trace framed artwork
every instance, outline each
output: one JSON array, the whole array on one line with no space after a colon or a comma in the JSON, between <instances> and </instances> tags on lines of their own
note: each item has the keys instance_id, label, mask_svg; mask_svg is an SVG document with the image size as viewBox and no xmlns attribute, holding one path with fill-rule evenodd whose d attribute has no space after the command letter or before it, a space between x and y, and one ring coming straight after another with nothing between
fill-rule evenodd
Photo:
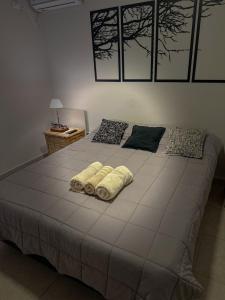
<instances>
[{"instance_id":1,"label":"framed artwork","mask_svg":"<svg viewBox=\"0 0 225 300\"><path fill-rule=\"evenodd\" d=\"M122 81L152 81L153 69L153 62L154 40L154 23L155 5L155 1L142 2L135 4L123 6L121 8L121 29L122 51Z\"/></svg>"},{"instance_id":2,"label":"framed artwork","mask_svg":"<svg viewBox=\"0 0 225 300\"><path fill-rule=\"evenodd\" d=\"M120 62L120 49L119 26L119 11L118 7L99 10L90 12L91 24L92 37L93 53L94 63L95 81L121 81Z\"/></svg>"},{"instance_id":3,"label":"framed artwork","mask_svg":"<svg viewBox=\"0 0 225 300\"><path fill-rule=\"evenodd\" d=\"M224 22L225 16L225 0L200 0L196 40L196 44L194 60L193 73L193 82L212 82L225 83L225 26Z\"/></svg>"},{"instance_id":4,"label":"framed artwork","mask_svg":"<svg viewBox=\"0 0 225 300\"><path fill-rule=\"evenodd\" d=\"M195 0L174 0L170 1L166 0L158 0L157 9L157 22L156 39L155 74L155 82L186 82L190 81L191 77L192 53L193 51L194 36L197 1Z\"/></svg>"}]
</instances>

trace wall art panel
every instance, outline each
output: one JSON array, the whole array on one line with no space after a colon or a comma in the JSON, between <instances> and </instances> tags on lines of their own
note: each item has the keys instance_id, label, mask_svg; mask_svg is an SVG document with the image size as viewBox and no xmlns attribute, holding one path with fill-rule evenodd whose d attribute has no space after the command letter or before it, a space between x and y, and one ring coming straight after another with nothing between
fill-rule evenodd
<instances>
[{"instance_id":1,"label":"wall art panel","mask_svg":"<svg viewBox=\"0 0 225 300\"><path fill-rule=\"evenodd\" d=\"M191 73L192 52L194 39L194 35L197 1L195 0L158 0L157 9L157 34L156 38L157 42L156 51L155 74L155 81L175 81L180 82L190 81Z\"/></svg>"},{"instance_id":2,"label":"wall art panel","mask_svg":"<svg viewBox=\"0 0 225 300\"><path fill-rule=\"evenodd\" d=\"M197 33L195 55L193 73L193 81L200 82L225 82L225 25L224 21L225 17L225 0L200 0L200 6L199 11Z\"/></svg>"},{"instance_id":3,"label":"wall art panel","mask_svg":"<svg viewBox=\"0 0 225 300\"><path fill-rule=\"evenodd\" d=\"M119 26L119 11L117 7L115 8L111 8L100 10L90 12L91 22L92 37L93 53L94 61L95 81L121 81L120 62L120 49Z\"/></svg>"},{"instance_id":4,"label":"wall art panel","mask_svg":"<svg viewBox=\"0 0 225 300\"><path fill-rule=\"evenodd\" d=\"M144 2L130 5L122 6L121 9L121 24L122 46L122 75L123 81L152 81L153 61L154 37L154 27L155 1Z\"/></svg>"}]
</instances>

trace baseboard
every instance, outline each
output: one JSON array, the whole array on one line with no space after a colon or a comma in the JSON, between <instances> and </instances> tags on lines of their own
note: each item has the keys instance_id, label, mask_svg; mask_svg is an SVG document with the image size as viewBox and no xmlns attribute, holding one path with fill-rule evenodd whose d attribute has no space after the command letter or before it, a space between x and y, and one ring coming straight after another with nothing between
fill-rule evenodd
<instances>
[{"instance_id":1,"label":"baseboard","mask_svg":"<svg viewBox=\"0 0 225 300\"><path fill-rule=\"evenodd\" d=\"M0 174L0 180L2 180L7 177L19 170L20 170L30 165L31 164L40 160L47 156L47 152L46 154L43 154L36 157L28 161L17 166L16 167L5 172Z\"/></svg>"}]
</instances>

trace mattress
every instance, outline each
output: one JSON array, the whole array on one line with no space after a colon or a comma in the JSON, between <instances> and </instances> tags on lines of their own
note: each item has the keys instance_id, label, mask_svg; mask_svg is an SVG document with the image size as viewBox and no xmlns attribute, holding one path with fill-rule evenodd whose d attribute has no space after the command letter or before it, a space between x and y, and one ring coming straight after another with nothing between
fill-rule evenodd
<instances>
[{"instance_id":1,"label":"mattress","mask_svg":"<svg viewBox=\"0 0 225 300\"><path fill-rule=\"evenodd\" d=\"M35 254L43 256L61 273L78 279L100 292L107 300L180 300L197 299L202 289L193 275L192 268L193 257L196 239L213 178L221 145L217 138L211 135L206 138L203 160L165 155L167 136L167 130L156 154L145 151L122 148L118 145L92 143L89 136L13 174L0 182L0 239L13 241L25 254ZM69 182L72 176L94 161L98 161L114 167L124 163L134 174L134 182L120 192L113 202L105 202L90 196L69 191Z\"/></svg>"}]
</instances>

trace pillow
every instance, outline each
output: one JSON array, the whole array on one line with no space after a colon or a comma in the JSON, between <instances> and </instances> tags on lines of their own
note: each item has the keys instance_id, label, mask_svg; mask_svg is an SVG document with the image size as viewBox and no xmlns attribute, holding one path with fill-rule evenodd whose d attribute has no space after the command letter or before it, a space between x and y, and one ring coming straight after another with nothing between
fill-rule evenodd
<instances>
[{"instance_id":1,"label":"pillow","mask_svg":"<svg viewBox=\"0 0 225 300\"><path fill-rule=\"evenodd\" d=\"M169 136L169 140L166 153L170 155L178 155L186 157L195 158L199 158L199 159L203 157L204 142L205 140L206 134L205 130L199 129L188 129L177 128L173 129L170 129Z\"/></svg>"},{"instance_id":2,"label":"pillow","mask_svg":"<svg viewBox=\"0 0 225 300\"><path fill-rule=\"evenodd\" d=\"M160 140L165 131L165 127L151 127L134 125L133 128L131 136L127 139L125 143L122 147L125 148L131 148L145 150L152 152L156 152L157 151Z\"/></svg>"},{"instance_id":3,"label":"pillow","mask_svg":"<svg viewBox=\"0 0 225 300\"><path fill-rule=\"evenodd\" d=\"M114 121L110 120L102 119L102 121L99 129L92 139L93 142L105 143L110 144L120 144L122 138L127 127L128 127L128 123L118 121Z\"/></svg>"}]
</instances>

